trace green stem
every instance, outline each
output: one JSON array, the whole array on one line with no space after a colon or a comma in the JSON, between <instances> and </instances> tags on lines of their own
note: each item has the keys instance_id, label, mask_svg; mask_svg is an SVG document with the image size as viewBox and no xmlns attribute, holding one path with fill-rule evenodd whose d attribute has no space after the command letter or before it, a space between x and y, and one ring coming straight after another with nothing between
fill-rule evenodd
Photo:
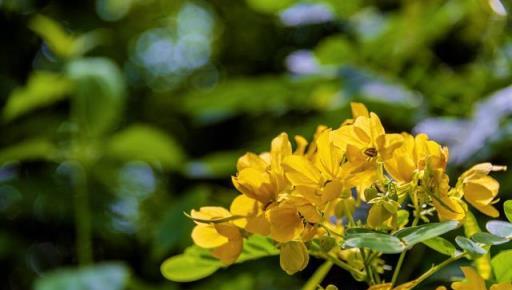
<instances>
[{"instance_id":1,"label":"green stem","mask_svg":"<svg viewBox=\"0 0 512 290\"><path fill-rule=\"evenodd\" d=\"M328 273L333 265L333 262L329 261L326 261L321 265L309 279L306 283L302 289L303 290L316 290L318 286L323 281L325 277Z\"/></svg>"},{"instance_id":2,"label":"green stem","mask_svg":"<svg viewBox=\"0 0 512 290\"><path fill-rule=\"evenodd\" d=\"M359 276L363 276L365 274L364 273L357 269L342 261L341 261L336 257L331 254L319 254L315 255L326 260L341 268L354 274Z\"/></svg>"},{"instance_id":3,"label":"green stem","mask_svg":"<svg viewBox=\"0 0 512 290\"><path fill-rule=\"evenodd\" d=\"M394 286L397 280L402 266L406 256L407 250L404 250L400 255L396 266L394 271L393 274L391 282L392 286ZM419 221L420 217L419 213L418 213L414 215L416 216L415 217L411 226L413 227L417 225Z\"/></svg>"},{"instance_id":4,"label":"green stem","mask_svg":"<svg viewBox=\"0 0 512 290\"><path fill-rule=\"evenodd\" d=\"M366 253L365 249L360 249L361 254L363 259L363 262L366 274L367 279L367 283L368 281L369 285L373 285L375 284L375 280L373 275L372 270L370 266L370 261L367 256Z\"/></svg>"},{"instance_id":5,"label":"green stem","mask_svg":"<svg viewBox=\"0 0 512 290\"><path fill-rule=\"evenodd\" d=\"M92 253L91 230L91 215L89 205L89 200L87 186L87 177L84 169L80 164L76 164L74 177L75 179L73 184L75 193L74 196L74 202L76 230L76 248L79 265L86 265L92 263Z\"/></svg>"},{"instance_id":6,"label":"green stem","mask_svg":"<svg viewBox=\"0 0 512 290\"><path fill-rule=\"evenodd\" d=\"M414 284L412 288L410 289L412 289L431 276L438 271L450 264L464 257L467 254L464 252L460 254L449 258L441 263L433 267L416 279L414 280Z\"/></svg>"}]
</instances>

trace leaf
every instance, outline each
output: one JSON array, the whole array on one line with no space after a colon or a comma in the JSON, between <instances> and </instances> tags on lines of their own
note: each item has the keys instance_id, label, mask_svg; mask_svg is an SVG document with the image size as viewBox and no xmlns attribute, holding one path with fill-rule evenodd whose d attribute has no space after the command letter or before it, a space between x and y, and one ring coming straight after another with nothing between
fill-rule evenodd
<instances>
[{"instance_id":1,"label":"leaf","mask_svg":"<svg viewBox=\"0 0 512 290\"><path fill-rule=\"evenodd\" d=\"M155 237L153 240L153 255L159 257L171 249L175 248L177 246L185 243L190 244L190 233L194 225L195 224L182 213L193 208L197 208L204 204L209 193L207 188L197 188L185 193L182 198L171 204L170 206L158 224L155 233Z\"/></svg>"},{"instance_id":2,"label":"leaf","mask_svg":"<svg viewBox=\"0 0 512 290\"><path fill-rule=\"evenodd\" d=\"M58 101L63 99L72 91L73 83L63 75L45 71L35 71L30 77L26 85L26 86L15 89L10 95L4 109L4 118L8 121L39 108L50 105Z\"/></svg>"},{"instance_id":3,"label":"leaf","mask_svg":"<svg viewBox=\"0 0 512 290\"><path fill-rule=\"evenodd\" d=\"M124 103L125 93L125 85L123 76L116 64L109 59L105 58L80 58L68 64L67 69L67 75L76 83L77 89L74 96L73 111L73 115L80 127L87 136L100 136L112 130L117 124L120 119Z\"/></svg>"},{"instance_id":4,"label":"leaf","mask_svg":"<svg viewBox=\"0 0 512 290\"><path fill-rule=\"evenodd\" d=\"M107 154L111 157L125 161L138 160L147 162L155 166L160 166L165 169L176 169L181 166L184 158L184 154L177 142L168 135L161 131L146 125L132 125L132 126L112 136L107 145Z\"/></svg>"},{"instance_id":5,"label":"leaf","mask_svg":"<svg viewBox=\"0 0 512 290\"><path fill-rule=\"evenodd\" d=\"M404 244L400 241L400 239L394 236L381 233L374 232L372 233L352 233L348 235L344 243L344 247L360 248L366 248L388 254L396 253L400 253L406 248Z\"/></svg>"},{"instance_id":6,"label":"leaf","mask_svg":"<svg viewBox=\"0 0 512 290\"><path fill-rule=\"evenodd\" d=\"M172 257L164 261L161 267L161 271L164 277L172 281L181 282L188 282L198 280L206 277L212 274L224 265L220 261L212 256L208 250L200 248L196 246L190 246L183 254ZM257 259L268 256L278 255L279 251L268 237L254 235L243 241L244 245L242 253L236 263L240 263L251 260Z\"/></svg>"},{"instance_id":7,"label":"leaf","mask_svg":"<svg viewBox=\"0 0 512 290\"><path fill-rule=\"evenodd\" d=\"M470 253L476 255L484 255L487 251L471 240L465 237L461 236L457 236L455 240L457 244L460 247Z\"/></svg>"},{"instance_id":8,"label":"leaf","mask_svg":"<svg viewBox=\"0 0 512 290\"><path fill-rule=\"evenodd\" d=\"M486 224L486 228L490 233L503 238L512 239L512 224L507 222L495 220L491 221L490 221Z\"/></svg>"},{"instance_id":9,"label":"leaf","mask_svg":"<svg viewBox=\"0 0 512 290\"><path fill-rule=\"evenodd\" d=\"M512 282L512 271L509 270L512 269L512 250L506 250L501 252L492 258L491 262L495 278L496 278L497 282L502 283L508 283Z\"/></svg>"},{"instance_id":10,"label":"leaf","mask_svg":"<svg viewBox=\"0 0 512 290\"><path fill-rule=\"evenodd\" d=\"M243 153L236 151L229 151L225 152L216 152L203 157L197 160L194 160L187 163L184 169L184 174L192 178L213 178L228 177L234 174L236 170L236 162Z\"/></svg>"},{"instance_id":11,"label":"leaf","mask_svg":"<svg viewBox=\"0 0 512 290\"><path fill-rule=\"evenodd\" d=\"M54 160L58 154L58 150L53 143L45 139L31 139L18 144L5 148L0 151L0 164L4 164L11 161L20 161L43 160Z\"/></svg>"},{"instance_id":12,"label":"leaf","mask_svg":"<svg viewBox=\"0 0 512 290\"><path fill-rule=\"evenodd\" d=\"M296 0L246 0L248 5L253 9L256 10L260 12L269 13L275 13L293 4Z\"/></svg>"},{"instance_id":13,"label":"leaf","mask_svg":"<svg viewBox=\"0 0 512 290\"><path fill-rule=\"evenodd\" d=\"M479 274L483 278L487 280L491 277L492 274L490 254L489 251L487 254L479 256L474 259L474 264ZM472 212L468 210L466 213L466 217L464 223L464 230L465 236L469 238L476 234L481 232L478 222Z\"/></svg>"},{"instance_id":14,"label":"leaf","mask_svg":"<svg viewBox=\"0 0 512 290\"><path fill-rule=\"evenodd\" d=\"M435 237L421 242L430 248L442 254L449 256L455 256L457 252L456 248L455 247L452 243L445 239L440 237Z\"/></svg>"},{"instance_id":15,"label":"leaf","mask_svg":"<svg viewBox=\"0 0 512 290\"><path fill-rule=\"evenodd\" d=\"M34 290L53 290L57 289L74 290L106 289L111 290L124 290L129 278L129 270L124 264L118 263L105 263L92 266L88 266L81 268L73 268L61 269L45 274L35 282Z\"/></svg>"},{"instance_id":16,"label":"leaf","mask_svg":"<svg viewBox=\"0 0 512 290\"><path fill-rule=\"evenodd\" d=\"M188 282L198 280L206 277L212 274L220 268L222 267L222 263L211 255L208 250L200 248L196 246L192 246L187 249L184 254L178 255L165 260L161 266L161 272L166 279L177 282Z\"/></svg>"},{"instance_id":17,"label":"leaf","mask_svg":"<svg viewBox=\"0 0 512 290\"><path fill-rule=\"evenodd\" d=\"M504 202L504 211L506 216L508 220L508 221L512 223L512 200L508 200Z\"/></svg>"},{"instance_id":18,"label":"leaf","mask_svg":"<svg viewBox=\"0 0 512 290\"><path fill-rule=\"evenodd\" d=\"M402 240L409 248L418 243L432 238L437 237L455 229L461 225L456 221L446 221L446 222L426 224L418 226L413 227L405 228L395 233L394 235Z\"/></svg>"},{"instance_id":19,"label":"leaf","mask_svg":"<svg viewBox=\"0 0 512 290\"><path fill-rule=\"evenodd\" d=\"M497 245L505 243L509 241L508 239L497 236L489 233L483 232L478 232L471 237L472 240L478 243L489 245Z\"/></svg>"}]
</instances>

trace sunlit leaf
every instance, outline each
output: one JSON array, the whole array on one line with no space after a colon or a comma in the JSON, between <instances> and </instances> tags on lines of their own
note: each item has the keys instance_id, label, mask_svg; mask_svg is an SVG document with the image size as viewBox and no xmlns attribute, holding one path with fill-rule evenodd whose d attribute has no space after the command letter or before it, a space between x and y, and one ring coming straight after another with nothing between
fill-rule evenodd
<instances>
[{"instance_id":1,"label":"sunlit leaf","mask_svg":"<svg viewBox=\"0 0 512 290\"><path fill-rule=\"evenodd\" d=\"M182 164L184 154L181 148L175 140L169 135L157 129L144 125L133 125L112 136L107 145L107 154L111 157L125 161L138 160L147 162L155 166L160 166L166 169L178 169Z\"/></svg>"},{"instance_id":2,"label":"sunlit leaf","mask_svg":"<svg viewBox=\"0 0 512 290\"><path fill-rule=\"evenodd\" d=\"M503 283L512 282L512 250L506 250L502 251L492 258L491 262L494 275L497 281Z\"/></svg>"},{"instance_id":3,"label":"sunlit leaf","mask_svg":"<svg viewBox=\"0 0 512 290\"><path fill-rule=\"evenodd\" d=\"M455 240L458 246L470 253L476 255L484 255L487 251L471 240L465 237L461 236L457 236Z\"/></svg>"},{"instance_id":4,"label":"sunlit leaf","mask_svg":"<svg viewBox=\"0 0 512 290\"><path fill-rule=\"evenodd\" d=\"M407 247L411 247L416 244L423 241L436 237L453 230L461 225L456 221L445 221L447 222L425 224L423 225L407 228L405 228L395 233L395 236L401 239L407 246Z\"/></svg>"},{"instance_id":5,"label":"sunlit leaf","mask_svg":"<svg viewBox=\"0 0 512 290\"><path fill-rule=\"evenodd\" d=\"M479 232L477 233L471 237L472 240L479 243L489 245L497 245L505 243L509 241L508 239L497 236L489 233L483 232Z\"/></svg>"},{"instance_id":6,"label":"sunlit leaf","mask_svg":"<svg viewBox=\"0 0 512 290\"><path fill-rule=\"evenodd\" d=\"M0 165L10 161L20 161L43 160L52 160L56 158L58 154L58 150L53 143L45 139L31 139L23 142L0 150Z\"/></svg>"},{"instance_id":7,"label":"sunlit leaf","mask_svg":"<svg viewBox=\"0 0 512 290\"><path fill-rule=\"evenodd\" d=\"M399 253L406 249L405 244L400 241L400 239L394 236L381 233L373 232L375 233L354 233L349 235L346 238L344 245L345 247L366 248L381 252L390 254L393 253Z\"/></svg>"},{"instance_id":8,"label":"sunlit leaf","mask_svg":"<svg viewBox=\"0 0 512 290\"><path fill-rule=\"evenodd\" d=\"M76 290L104 289L113 290L123 290L128 281L129 275L129 270L124 264L116 263L105 263L81 268L76 268L60 269L46 274L42 276L36 281L34 289L37 290L53 290L57 289Z\"/></svg>"},{"instance_id":9,"label":"sunlit leaf","mask_svg":"<svg viewBox=\"0 0 512 290\"><path fill-rule=\"evenodd\" d=\"M11 120L39 108L50 105L66 97L72 90L74 84L64 76L60 74L44 71L35 71L30 77L26 85L26 86L15 89L10 95L4 108L4 118L7 120Z\"/></svg>"},{"instance_id":10,"label":"sunlit leaf","mask_svg":"<svg viewBox=\"0 0 512 290\"><path fill-rule=\"evenodd\" d=\"M87 136L99 136L106 133L116 127L121 115L123 109L125 94L125 88L124 79L121 72L115 63L109 59L105 58L81 58L68 64L67 71L68 76L76 83L77 90L74 96L72 114L78 123L83 134Z\"/></svg>"},{"instance_id":11,"label":"sunlit leaf","mask_svg":"<svg viewBox=\"0 0 512 290\"><path fill-rule=\"evenodd\" d=\"M492 234L493 234L499 237L510 239L512 239L512 224L507 222L495 220L491 221L489 221L486 225L487 230Z\"/></svg>"},{"instance_id":12,"label":"sunlit leaf","mask_svg":"<svg viewBox=\"0 0 512 290\"><path fill-rule=\"evenodd\" d=\"M445 239L440 237L435 237L421 242L430 248L438 252L448 256L454 256L457 252L456 248L455 247L452 243Z\"/></svg>"},{"instance_id":13,"label":"sunlit leaf","mask_svg":"<svg viewBox=\"0 0 512 290\"><path fill-rule=\"evenodd\" d=\"M264 12L267 13L273 13L278 12L294 3L297 0L246 0L250 7L258 11Z\"/></svg>"},{"instance_id":14,"label":"sunlit leaf","mask_svg":"<svg viewBox=\"0 0 512 290\"><path fill-rule=\"evenodd\" d=\"M511 222L512 224L512 200L507 200L506 202L505 200L503 207L504 207L504 211L506 216L510 223Z\"/></svg>"}]
</instances>

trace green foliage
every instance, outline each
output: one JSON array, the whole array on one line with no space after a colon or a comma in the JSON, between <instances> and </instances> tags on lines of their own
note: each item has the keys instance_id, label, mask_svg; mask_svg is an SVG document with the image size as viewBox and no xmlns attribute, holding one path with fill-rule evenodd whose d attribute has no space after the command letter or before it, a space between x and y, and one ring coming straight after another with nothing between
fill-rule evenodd
<instances>
[{"instance_id":1,"label":"green foliage","mask_svg":"<svg viewBox=\"0 0 512 290\"><path fill-rule=\"evenodd\" d=\"M61 269L47 274L39 279L35 284L34 290L52 290L56 289L77 290L103 289L116 290L123 290L128 283L130 272L126 265L119 263L103 263L81 268L77 268Z\"/></svg>"},{"instance_id":2,"label":"green foliage","mask_svg":"<svg viewBox=\"0 0 512 290\"><path fill-rule=\"evenodd\" d=\"M212 274L223 266L220 261L212 256L208 250L200 248L196 246L190 246L183 254L172 257L168 259L162 264L161 269L162 274L169 280L180 282L186 282L193 281L204 278ZM272 244L271 240L265 237L257 236L253 236L244 241L243 250L236 263L239 263L268 256L277 255L280 251Z\"/></svg>"},{"instance_id":3,"label":"green foliage","mask_svg":"<svg viewBox=\"0 0 512 290\"><path fill-rule=\"evenodd\" d=\"M495 277L498 282L512 282L512 271L510 271L512 264L512 250L507 250L499 253L493 257L491 261L493 272Z\"/></svg>"},{"instance_id":4,"label":"green foliage","mask_svg":"<svg viewBox=\"0 0 512 290\"><path fill-rule=\"evenodd\" d=\"M473 255L484 255L487 251L483 248L473 241L465 237L461 236L457 236L455 240L455 241L459 247L460 247L464 250Z\"/></svg>"},{"instance_id":5,"label":"green foliage","mask_svg":"<svg viewBox=\"0 0 512 290\"><path fill-rule=\"evenodd\" d=\"M496 235L496 236L508 239L512 239L512 224L507 222L501 221L491 221L486 224L486 226L487 230L492 234Z\"/></svg>"},{"instance_id":6,"label":"green foliage","mask_svg":"<svg viewBox=\"0 0 512 290\"><path fill-rule=\"evenodd\" d=\"M382 233L372 232L362 232L358 233L352 233L348 234L344 243L344 247L351 247L372 249L373 250L388 254L399 253L406 249L406 245L398 238L394 236Z\"/></svg>"},{"instance_id":7,"label":"green foliage","mask_svg":"<svg viewBox=\"0 0 512 290\"><path fill-rule=\"evenodd\" d=\"M73 83L64 76L60 74L44 71L33 72L25 87L15 89L10 95L3 111L4 117L7 120L11 120L39 108L50 105L67 97L71 92L73 88Z\"/></svg>"},{"instance_id":8,"label":"green foliage","mask_svg":"<svg viewBox=\"0 0 512 290\"><path fill-rule=\"evenodd\" d=\"M155 128L139 124L141 125L133 125L113 135L107 145L107 152L108 156L124 161L133 160L138 160L145 161L155 166L167 169L176 169L181 166L184 156L182 150L175 140L168 135Z\"/></svg>"},{"instance_id":9,"label":"green foliage","mask_svg":"<svg viewBox=\"0 0 512 290\"><path fill-rule=\"evenodd\" d=\"M487 245L497 245L502 244L508 242L508 239L503 238L489 233L483 232L479 232L474 235L470 238L475 242Z\"/></svg>"},{"instance_id":10,"label":"green foliage","mask_svg":"<svg viewBox=\"0 0 512 290\"><path fill-rule=\"evenodd\" d=\"M411 247L416 244L442 235L459 227L461 225L456 221L445 221L447 222L435 223L431 223L427 224L403 229L394 234L399 238L409 247Z\"/></svg>"},{"instance_id":11,"label":"green foliage","mask_svg":"<svg viewBox=\"0 0 512 290\"><path fill-rule=\"evenodd\" d=\"M46 160L55 160L59 153L58 149L49 141L45 139L34 139L30 140L27 140L15 145L10 147L4 148L0 151L0 164L4 164L10 161L23 161Z\"/></svg>"},{"instance_id":12,"label":"green foliage","mask_svg":"<svg viewBox=\"0 0 512 290\"><path fill-rule=\"evenodd\" d=\"M430 248L442 254L449 256L454 256L457 254L457 250L453 244L447 240L441 237L435 237L421 242Z\"/></svg>"},{"instance_id":13,"label":"green foliage","mask_svg":"<svg viewBox=\"0 0 512 290\"><path fill-rule=\"evenodd\" d=\"M503 206L504 208L505 214L508 220L512 223L512 200L509 200L505 201Z\"/></svg>"}]
</instances>

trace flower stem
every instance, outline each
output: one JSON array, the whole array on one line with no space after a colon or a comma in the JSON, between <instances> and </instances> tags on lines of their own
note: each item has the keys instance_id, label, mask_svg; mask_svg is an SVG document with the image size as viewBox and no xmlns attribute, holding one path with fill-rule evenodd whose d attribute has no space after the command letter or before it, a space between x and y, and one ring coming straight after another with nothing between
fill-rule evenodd
<instances>
[{"instance_id":1,"label":"flower stem","mask_svg":"<svg viewBox=\"0 0 512 290\"><path fill-rule=\"evenodd\" d=\"M441 263L435 266L434 266L426 272L421 275L421 276L414 280L414 285L412 289L431 276L438 271L450 264L464 257L467 254L464 252L454 256L453 256L449 258Z\"/></svg>"},{"instance_id":2,"label":"flower stem","mask_svg":"<svg viewBox=\"0 0 512 290\"><path fill-rule=\"evenodd\" d=\"M306 283L302 289L303 290L316 290L318 286L323 280L330 270L333 265L333 262L329 260L329 261L324 262L315 272L309 279Z\"/></svg>"},{"instance_id":3,"label":"flower stem","mask_svg":"<svg viewBox=\"0 0 512 290\"><path fill-rule=\"evenodd\" d=\"M405 258L407 251L408 250L404 250L400 255L392 277L391 284L394 286L398 278L399 273L405 259ZM417 225L420 219L419 214L416 214L412 224L411 226L413 227Z\"/></svg>"},{"instance_id":4,"label":"flower stem","mask_svg":"<svg viewBox=\"0 0 512 290\"><path fill-rule=\"evenodd\" d=\"M74 196L74 200L76 240L76 248L79 265L86 265L92 263L92 254L91 231L91 218L87 185L87 177L84 169L80 164L76 164L73 184L75 193Z\"/></svg>"}]
</instances>

